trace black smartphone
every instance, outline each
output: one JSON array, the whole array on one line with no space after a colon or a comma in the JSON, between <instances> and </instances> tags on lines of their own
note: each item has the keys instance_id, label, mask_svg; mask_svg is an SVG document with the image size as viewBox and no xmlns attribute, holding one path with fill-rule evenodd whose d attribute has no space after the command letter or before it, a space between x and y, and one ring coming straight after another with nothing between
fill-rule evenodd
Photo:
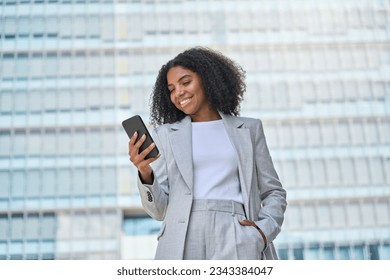
<instances>
[{"instance_id":1,"label":"black smartphone","mask_svg":"<svg viewBox=\"0 0 390 280\"><path fill-rule=\"evenodd\" d=\"M154 142L142 119L139 115L136 115L132 117L127 119L122 122L122 125L127 134L130 139L134 134L136 132L138 133L136 141L138 141L145 133L146 137L146 138L144 142L141 146L139 150L139 154L140 153L144 150L151 144ZM152 150L152 151L147 154L145 158L146 159L153 157L155 157L160 153L156 145Z\"/></svg>"}]
</instances>

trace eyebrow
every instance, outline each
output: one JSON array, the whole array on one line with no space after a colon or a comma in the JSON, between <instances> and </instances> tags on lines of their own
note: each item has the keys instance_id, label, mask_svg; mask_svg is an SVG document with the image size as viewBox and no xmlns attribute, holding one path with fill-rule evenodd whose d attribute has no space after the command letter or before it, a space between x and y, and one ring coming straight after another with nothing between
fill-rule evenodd
<instances>
[{"instance_id":1,"label":"eyebrow","mask_svg":"<svg viewBox=\"0 0 390 280\"><path fill-rule=\"evenodd\" d=\"M187 77L191 77L191 75L189 74L184 74L178 81L178 82ZM173 84L169 84L166 86L170 87L168 86L173 86Z\"/></svg>"}]
</instances>

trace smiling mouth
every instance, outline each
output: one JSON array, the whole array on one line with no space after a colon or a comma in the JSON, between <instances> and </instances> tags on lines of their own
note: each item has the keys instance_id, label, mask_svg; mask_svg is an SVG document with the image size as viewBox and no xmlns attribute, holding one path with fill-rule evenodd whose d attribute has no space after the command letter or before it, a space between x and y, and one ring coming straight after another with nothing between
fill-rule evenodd
<instances>
[{"instance_id":1,"label":"smiling mouth","mask_svg":"<svg viewBox=\"0 0 390 280\"><path fill-rule=\"evenodd\" d=\"M179 104L183 107L188 103L191 101L192 97L191 98L187 98L179 102Z\"/></svg>"}]
</instances>

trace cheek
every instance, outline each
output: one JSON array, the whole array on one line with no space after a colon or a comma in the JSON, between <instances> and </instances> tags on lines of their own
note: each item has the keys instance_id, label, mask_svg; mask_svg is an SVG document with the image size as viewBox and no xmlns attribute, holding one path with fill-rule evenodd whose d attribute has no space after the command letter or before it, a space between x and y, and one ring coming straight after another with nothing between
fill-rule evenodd
<instances>
[{"instance_id":1,"label":"cheek","mask_svg":"<svg viewBox=\"0 0 390 280\"><path fill-rule=\"evenodd\" d=\"M174 95L172 94L170 94L170 100L172 104L176 107L177 107L177 105L175 101Z\"/></svg>"}]
</instances>

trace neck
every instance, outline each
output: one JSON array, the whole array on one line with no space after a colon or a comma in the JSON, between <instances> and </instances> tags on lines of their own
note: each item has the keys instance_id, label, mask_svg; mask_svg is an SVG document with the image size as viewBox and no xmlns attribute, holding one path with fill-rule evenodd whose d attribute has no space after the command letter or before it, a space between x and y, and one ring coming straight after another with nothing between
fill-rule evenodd
<instances>
[{"instance_id":1,"label":"neck","mask_svg":"<svg viewBox=\"0 0 390 280\"><path fill-rule=\"evenodd\" d=\"M190 115L192 122L201 122L212 121L221 119L221 117L217 111L213 110L206 112L200 115Z\"/></svg>"}]
</instances>

